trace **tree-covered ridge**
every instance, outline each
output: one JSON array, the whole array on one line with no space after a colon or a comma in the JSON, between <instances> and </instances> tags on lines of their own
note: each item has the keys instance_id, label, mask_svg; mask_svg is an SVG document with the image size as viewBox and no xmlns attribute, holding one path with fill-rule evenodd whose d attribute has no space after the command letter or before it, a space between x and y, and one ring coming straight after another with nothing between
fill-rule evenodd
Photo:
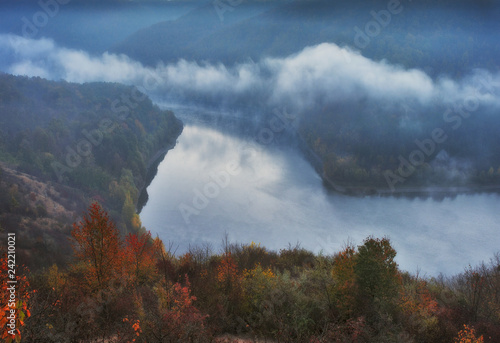
<instances>
[{"instance_id":1,"label":"tree-covered ridge","mask_svg":"<svg viewBox=\"0 0 500 343\"><path fill-rule=\"evenodd\" d=\"M94 199L98 199L110 209L110 214L121 230L137 230L141 227L136 211L139 194L149 181L148 171L154 164L175 142L182 129L182 123L169 111L162 111L134 87L108 83L96 83L78 84L0 74L0 161L3 165L0 175L0 188L2 192L0 199L0 227L11 232L30 232L30 228L54 227L54 220L63 228ZM58 230L47 230L54 236ZM36 233L32 232L26 237L36 237ZM53 237L56 243L60 238Z\"/></svg>"},{"instance_id":2,"label":"tree-covered ridge","mask_svg":"<svg viewBox=\"0 0 500 343\"><path fill-rule=\"evenodd\" d=\"M232 244L225 238L218 254L210 246L194 247L182 256L176 256L172 245L166 247L161 240L144 231L123 236L118 231L104 209L94 202L81 220L73 225L72 236L73 256L66 268L56 266L34 273L26 272L18 276L24 280L19 310L27 314L17 325L19 331L14 335L30 342L93 342L98 341L121 342L240 342L227 336L247 337L249 341L326 343L339 342L433 342L497 342L500 338L499 298L500 262L497 255L490 263L473 268L469 266L462 274L449 278L429 278L400 271L395 260L396 253L389 239L368 237L359 245L348 244L343 250L331 256L314 254L298 246L271 252L259 244ZM5 318L0 311L0 323Z\"/></svg>"},{"instance_id":3,"label":"tree-covered ridge","mask_svg":"<svg viewBox=\"0 0 500 343\"><path fill-rule=\"evenodd\" d=\"M243 63L249 60L257 61L265 57L284 57L298 52L306 47L328 42L358 50L366 57L375 60L386 60L390 63L412 68L424 69L434 76L444 74L461 77L473 68L485 68L493 71L498 70L497 62L500 51L497 40L499 5L493 1L433 1L429 0L409 1L358 0L354 1L305 0L301 1L240 2L236 4L211 2L192 11L174 21L166 21L138 31L114 47L113 51L123 53L142 63L154 66L160 61L171 63L182 59L226 64ZM390 18L376 19L383 22L377 29L365 27L371 21L375 21L372 12L386 11L389 5L398 8Z\"/></svg>"},{"instance_id":4,"label":"tree-covered ridge","mask_svg":"<svg viewBox=\"0 0 500 343\"><path fill-rule=\"evenodd\" d=\"M352 104L328 106L315 113L310 113L307 121L303 121L299 130L299 134L307 149L306 153L314 163L318 171L331 186L340 191L359 193L389 193L396 192L421 193L437 191L441 192L496 191L500 188L500 156L497 151L500 141L497 132L499 126L495 109L480 105L473 112L461 108L462 113L454 112L453 106L428 106L411 108L396 104L387 112L374 105Z\"/></svg>"},{"instance_id":5,"label":"tree-covered ridge","mask_svg":"<svg viewBox=\"0 0 500 343\"><path fill-rule=\"evenodd\" d=\"M179 133L181 126L171 112L159 110L149 99L134 88L117 84L100 83L74 84L63 82L53 82L38 78L17 77L5 74L0 76L1 146L4 159L17 162L22 170L50 179L56 179L62 176L65 181L76 183L81 182L75 174L74 170L59 174L54 162L58 162L70 168L75 169L72 165L79 164L83 167L94 166L102 168L104 172L116 178L121 176L123 168L126 164L140 185L144 183L146 168L150 158L161 148L175 141L172 137ZM97 178L92 180L88 187L102 186L101 181ZM92 144L91 153L87 153L88 144L80 142L85 139ZM78 158L72 151L81 157L81 164ZM67 163L68 154L72 163Z\"/></svg>"},{"instance_id":6,"label":"tree-covered ridge","mask_svg":"<svg viewBox=\"0 0 500 343\"><path fill-rule=\"evenodd\" d=\"M148 65L156 66L159 61L172 64L181 59L222 63L226 66L258 66L263 70L270 56L298 62L304 50L322 43L333 43L337 46L349 48L379 65L422 75L435 85L445 84L450 80L474 89L472 93L498 95L498 83L487 79L497 75L500 52L498 41L500 7L493 1L316 1L287 1L267 8L252 16L245 16L256 9L254 2L244 2L224 12L222 22L211 5L200 7L174 21L159 23L132 35L114 49ZM500 171L498 107L484 105L478 98L457 95L455 91L447 98L433 91L433 100L424 104L414 98L417 80L410 81L415 87L404 98L396 99L384 83L384 74L372 73L372 69L359 68L359 73L352 72L354 79L373 79L383 99L379 101L370 99L370 92L364 92L356 85L350 88L349 79L335 78L345 66L354 66L358 55L342 50L330 51L333 61L336 53L345 55L327 72L309 65L317 74L304 67L294 86L307 85L299 98L307 104L307 108L298 100L297 116L301 118L300 135L313 159L320 162L317 168L322 176L339 189L349 189L355 192L372 192L415 191L419 188L454 188L458 190L498 190L500 183ZM251 93L233 106L239 108L258 103L262 98ZM216 108L224 105L223 101L213 103L210 96L199 96L200 102ZM322 86L323 78L317 75L331 75L332 86ZM293 110L294 100L292 96L282 102ZM481 74L478 84L470 86L469 81ZM280 85L273 85L270 91L280 93ZM325 48L324 55L318 61L329 60ZM289 74L293 75L299 68L290 67ZM282 86L291 92L296 88ZM183 101L194 101L195 96Z\"/></svg>"}]
</instances>

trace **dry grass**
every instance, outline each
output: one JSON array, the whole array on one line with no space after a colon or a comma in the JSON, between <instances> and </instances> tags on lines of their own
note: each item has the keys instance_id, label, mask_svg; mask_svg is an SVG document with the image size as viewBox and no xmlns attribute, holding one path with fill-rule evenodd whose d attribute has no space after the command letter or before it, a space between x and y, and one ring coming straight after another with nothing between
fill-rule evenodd
<instances>
[{"instance_id":1,"label":"dry grass","mask_svg":"<svg viewBox=\"0 0 500 343\"><path fill-rule=\"evenodd\" d=\"M47 216L51 218L60 218L62 217L70 219L74 218L75 214L74 212L67 209L58 200L61 196L50 183L41 182L36 177L14 170L7 165L0 162L0 166L5 174L9 176L14 182L25 189L26 199L31 207L35 208L38 205L42 205L47 211Z\"/></svg>"}]
</instances>

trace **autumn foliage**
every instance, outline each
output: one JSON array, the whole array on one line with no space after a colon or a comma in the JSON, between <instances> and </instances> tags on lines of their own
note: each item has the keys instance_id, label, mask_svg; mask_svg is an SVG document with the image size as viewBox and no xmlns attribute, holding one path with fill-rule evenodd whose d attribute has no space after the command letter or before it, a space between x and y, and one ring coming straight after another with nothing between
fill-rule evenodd
<instances>
[{"instance_id":1,"label":"autumn foliage","mask_svg":"<svg viewBox=\"0 0 500 343\"><path fill-rule=\"evenodd\" d=\"M154 288L149 300L144 299L144 295L137 299L139 317L141 321L144 334L146 341L175 342L203 342L208 341L209 334L206 325L206 321L207 315L203 314L195 305L196 297L191 294L191 286L187 277L183 286L179 283L172 284L170 283L161 287Z\"/></svg>"},{"instance_id":2,"label":"autumn foliage","mask_svg":"<svg viewBox=\"0 0 500 343\"><path fill-rule=\"evenodd\" d=\"M1 341L22 339L28 342L60 343L71 342L135 342L204 343L221 341L223 337L244 337L254 341L319 343L350 342L444 342L471 343L500 341L500 256L487 265L466 269L464 273L452 278L423 278L398 270L395 252L388 238L367 237L360 245L349 244L335 255L316 255L297 246L275 252L254 243L247 245L224 243L222 254L213 253L210 247L193 248L177 256L170 245L166 248L161 240L143 229L124 235L119 232L106 212L99 204L94 203L73 228L72 243L74 254L67 266L54 266L36 273L19 275L18 329L12 338L2 332ZM5 324L6 293L2 287L0 323ZM5 273L5 258L2 254L1 273Z\"/></svg>"},{"instance_id":3,"label":"autumn foliage","mask_svg":"<svg viewBox=\"0 0 500 343\"><path fill-rule=\"evenodd\" d=\"M131 233L126 236L124 254L126 266L129 270L135 284L141 285L150 281L153 279L155 271L155 249L150 232L146 233Z\"/></svg>"},{"instance_id":4,"label":"autumn foliage","mask_svg":"<svg viewBox=\"0 0 500 343\"><path fill-rule=\"evenodd\" d=\"M20 342L22 336L21 331L25 324L25 320L31 316L30 309L30 300L29 283L25 275L20 274L21 270L17 265L14 267L16 271L15 284L9 284L8 280L15 281L8 277L8 264L7 253L0 251L0 270L1 282L0 305L0 340L8 343L13 341ZM10 297L11 293L8 288L13 286L15 287L15 302L11 301ZM8 324L13 324L13 327L9 327Z\"/></svg>"},{"instance_id":5,"label":"autumn foliage","mask_svg":"<svg viewBox=\"0 0 500 343\"><path fill-rule=\"evenodd\" d=\"M237 286L240 280L239 272L238 267L234 259L231 255L231 253L226 253L223 257L221 261L217 267L217 280L222 288L228 289L231 287Z\"/></svg>"},{"instance_id":6,"label":"autumn foliage","mask_svg":"<svg viewBox=\"0 0 500 343\"><path fill-rule=\"evenodd\" d=\"M464 325L463 329L459 332L457 337L455 338L454 342L459 343L483 343L484 341L483 336L477 337L476 338L475 330L472 328L466 325Z\"/></svg>"},{"instance_id":7,"label":"autumn foliage","mask_svg":"<svg viewBox=\"0 0 500 343\"><path fill-rule=\"evenodd\" d=\"M93 203L90 207L87 214L85 214L82 221L74 224L74 228L71 234L73 241L74 252L76 260L80 263L78 267L82 267L85 280L91 289L104 289L111 279L120 273L124 258L121 241L118 231L106 212L96 203Z\"/></svg>"}]
</instances>

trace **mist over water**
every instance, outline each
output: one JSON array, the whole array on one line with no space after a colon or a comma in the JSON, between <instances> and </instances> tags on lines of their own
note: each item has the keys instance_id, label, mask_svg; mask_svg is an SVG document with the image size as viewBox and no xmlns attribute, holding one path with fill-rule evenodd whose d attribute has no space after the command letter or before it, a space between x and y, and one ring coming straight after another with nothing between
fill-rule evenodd
<instances>
[{"instance_id":1,"label":"mist over water","mask_svg":"<svg viewBox=\"0 0 500 343\"><path fill-rule=\"evenodd\" d=\"M328 254L338 251L349 240L359 245L369 234L378 237L389 236L398 253L397 261L403 269L414 272L419 268L429 275L459 273L465 266L489 260L499 249L500 197L496 195L461 195L443 201L386 197L351 197L327 193L319 176L296 147L277 144L260 145L237 130L232 130L212 124L199 124L189 120L177 146L167 154L148 190L149 200L141 214L143 225L166 242L170 241L179 246L177 253L185 252L191 245L209 242L217 249L225 232L229 233L231 240L243 243L260 242L268 248L277 250L298 242L307 249ZM118 82L136 86L157 102L176 103L193 106L201 113L208 107L212 111L205 116L225 122L229 120L255 124L268 119L260 113L272 114L275 109L287 108L301 122L305 122L319 109L335 110L349 119L355 114L359 123L381 122L409 108L388 136L414 132L419 139L428 138L433 129L450 123L441 115L446 107L472 98L476 112L461 128L469 137L469 156L495 154L499 144L493 139L484 145L482 138L496 134L483 135L483 127L492 130L497 127L500 104L500 73L476 70L460 79L432 78L424 72L366 58L358 52L330 43L319 44L282 58L263 58L258 61L229 66L184 60L148 67L124 55L105 53L99 55L59 46L49 38L29 39L11 34L0 34L0 70L8 73L81 83L97 81ZM219 113L221 108L238 111L241 118L226 118ZM222 174L231 176L228 182L215 179ZM260 107L259 115L245 108Z\"/></svg>"},{"instance_id":2,"label":"mist over water","mask_svg":"<svg viewBox=\"0 0 500 343\"><path fill-rule=\"evenodd\" d=\"M500 196L493 194L461 195L443 200L384 197L354 197L328 193L317 174L306 160L295 150L275 145L255 145L251 138L237 138L219 129L198 124L187 124L175 148L169 152L159 167L157 176L148 188L149 200L141 213L142 224L166 242L173 242L178 254L187 251L190 245L209 243L218 250L224 233L228 233L231 241L241 243L260 242L268 248L277 250L299 242L301 246L316 252L335 253L349 240L359 245L369 234L378 237L389 236L398 253L397 261L402 269L434 276L443 273L450 275L461 272L467 265L489 260L498 249L500 241L498 233L500 218L498 207ZM228 171L235 171L228 182L216 187L215 176ZM200 194L206 195L206 202L200 201Z\"/></svg>"}]
</instances>

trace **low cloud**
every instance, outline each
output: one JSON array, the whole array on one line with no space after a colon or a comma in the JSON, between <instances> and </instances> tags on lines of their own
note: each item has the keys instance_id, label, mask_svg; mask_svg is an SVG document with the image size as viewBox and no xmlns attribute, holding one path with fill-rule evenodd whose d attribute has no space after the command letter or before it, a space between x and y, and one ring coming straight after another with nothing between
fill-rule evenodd
<instances>
[{"instance_id":1,"label":"low cloud","mask_svg":"<svg viewBox=\"0 0 500 343\"><path fill-rule=\"evenodd\" d=\"M324 102L330 100L336 101L349 99L358 100L368 97L372 99L398 101L413 98L423 102L428 102L432 97L435 87L431 79L424 73L418 70L407 70L381 62L372 61L349 49L339 47L333 44L324 43L317 46L307 48L297 54L284 59L275 59L265 60L267 64L276 76L274 98L276 102L286 97L289 101L301 103L305 108L319 101Z\"/></svg>"},{"instance_id":2,"label":"low cloud","mask_svg":"<svg viewBox=\"0 0 500 343\"><path fill-rule=\"evenodd\" d=\"M382 61L373 61L348 48L343 48L331 43L326 43L310 47L285 58L265 58L258 62L241 64L229 68L221 64L198 63L182 60L169 65L160 64L155 68L146 67L124 55L105 54L94 56L84 51L67 49L56 45L52 40L42 38L35 40L13 35L0 35L0 70L17 75L37 76L56 80L63 79L70 82L110 81L136 85L157 100L200 105L226 106L237 108L241 106L285 106L299 113L337 104L366 102L367 110L389 108L395 104L410 104L412 108L437 106L450 104L471 96L484 105L498 107L500 103L500 76L483 71L474 71L467 77L458 81L445 78L434 80L421 70L413 69L408 70ZM478 87L481 82L485 85Z\"/></svg>"}]
</instances>

